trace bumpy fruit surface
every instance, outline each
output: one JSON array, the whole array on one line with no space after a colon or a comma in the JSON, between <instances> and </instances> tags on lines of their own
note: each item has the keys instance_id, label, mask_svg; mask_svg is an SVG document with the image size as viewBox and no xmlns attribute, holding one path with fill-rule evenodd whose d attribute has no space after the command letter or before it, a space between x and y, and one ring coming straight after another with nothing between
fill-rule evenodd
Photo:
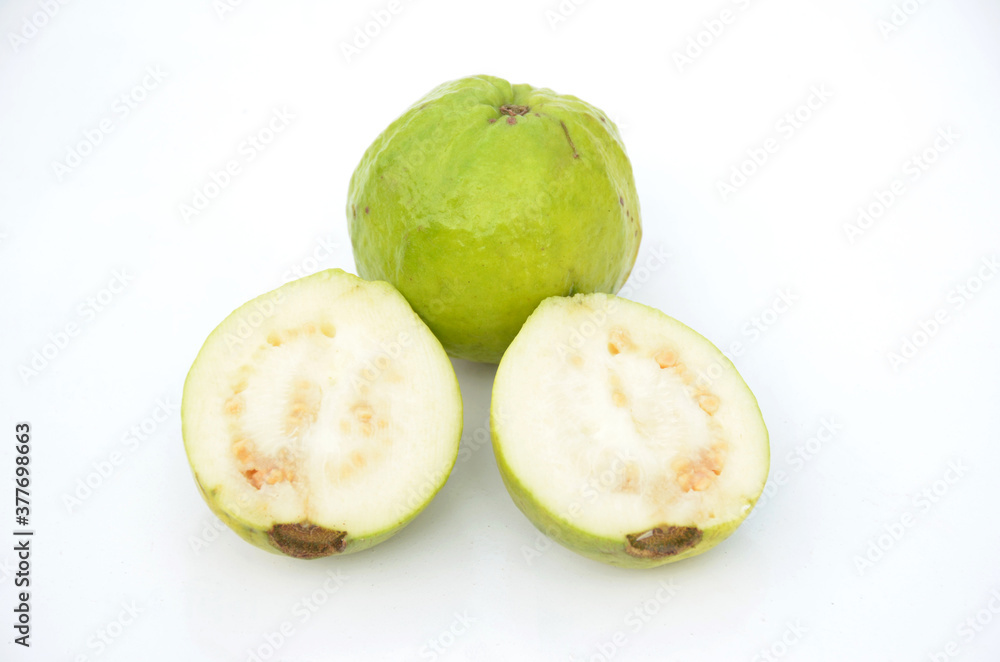
<instances>
[{"instance_id":1,"label":"bumpy fruit surface","mask_svg":"<svg viewBox=\"0 0 1000 662\"><path fill-rule=\"evenodd\" d=\"M765 485L769 463L768 435L755 398L730 361L712 343L688 327L653 308L612 296L596 294L548 298L530 317L500 362L493 390L491 425L495 454L501 475L516 505L543 533L584 556L619 566L648 568L703 553L730 535L748 515Z\"/></svg>"},{"instance_id":2,"label":"bumpy fruit surface","mask_svg":"<svg viewBox=\"0 0 1000 662\"><path fill-rule=\"evenodd\" d=\"M208 338L187 375L182 404L182 430L188 457L199 489L214 513L246 540L267 550L302 559L360 551L388 538L419 513L446 481L457 455L462 425L462 406L454 370L441 345L398 292L386 283L368 282L339 270L328 270L293 282L244 304L223 321Z\"/></svg>"},{"instance_id":3,"label":"bumpy fruit surface","mask_svg":"<svg viewBox=\"0 0 1000 662\"><path fill-rule=\"evenodd\" d=\"M347 204L348 225L358 272L362 277L388 281L397 287L453 356L484 362L497 362L528 316L545 297L583 292L617 292L628 278L641 240L641 220L631 166L616 126L602 111L577 98L484 75L444 83L412 106L380 135L366 152L351 179Z\"/></svg>"}]
</instances>

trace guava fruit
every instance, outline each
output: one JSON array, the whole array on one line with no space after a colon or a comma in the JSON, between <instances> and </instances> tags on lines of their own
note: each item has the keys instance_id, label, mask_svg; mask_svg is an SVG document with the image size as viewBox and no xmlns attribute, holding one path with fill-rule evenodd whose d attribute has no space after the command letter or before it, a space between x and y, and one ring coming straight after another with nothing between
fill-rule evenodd
<instances>
[{"instance_id":1,"label":"guava fruit","mask_svg":"<svg viewBox=\"0 0 1000 662\"><path fill-rule=\"evenodd\" d=\"M370 282L339 270L327 270L289 283L240 306L209 335L187 376L182 403L182 431L187 454L198 487L211 509L242 538L266 550L304 559L361 551L386 539L414 518L443 486L457 457L462 425L462 404L454 369L439 342L391 284Z\"/></svg>"},{"instance_id":2,"label":"guava fruit","mask_svg":"<svg viewBox=\"0 0 1000 662\"><path fill-rule=\"evenodd\" d=\"M654 308L603 293L546 299L530 317L501 360L494 384L491 407L491 428L494 451L502 478L517 507L543 532L570 549L592 559L624 567L651 567L701 554L730 535L750 512L765 485L769 463L768 434L755 398L731 362L712 343L688 327Z\"/></svg>"},{"instance_id":3,"label":"guava fruit","mask_svg":"<svg viewBox=\"0 0 1000 662\"><path fill-rule=\"evenodd\" d=\"M453 356L495 364L531 312L545 297L583 292L618 292L634 264L641 237L640 209L631 167L617 127L601 110L577 98L488 76L475 76L442 84L403 113L368 148L350 181L346 212L357 269L361 277L388 281L397 287Z\"/></svg>"}]
</instances>

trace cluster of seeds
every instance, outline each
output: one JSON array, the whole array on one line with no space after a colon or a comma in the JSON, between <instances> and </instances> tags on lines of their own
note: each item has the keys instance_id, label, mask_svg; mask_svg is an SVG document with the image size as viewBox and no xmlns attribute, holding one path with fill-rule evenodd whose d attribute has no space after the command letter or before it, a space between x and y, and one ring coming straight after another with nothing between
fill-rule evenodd
<instances>
[{"instance_id":1,"label":"cluster of seeds","mask_svg":"<svg viewBox=\"0 0 1000 662\"><path fill-rule=\"evenodd\" d=\"M707 490L721 473L723 469L727 446L721 434L721 428L713 418L720 407L720 399L706 387L695 383L695 375L681 360L677 351L673 348L663 347L654 352L651 357L662 370L670 370L681 379L702 411L709 417L708 424L715 438L713 446L699 451L696 457L675 457L671 464L671 469L675 477L675 484L684 492ZM615 327L609 333L607 347L608 354L613 357L626 353L633 353L640 350L625 328ZM630 401L619 376L613 372L608 376L611 389L611 400L614 406L620 408L630 407ZM639 474L637 468L620 482L620 491L629 492L638 491ZM578 354L570 357L570 362L579 367L584 362Z\"/></svg>"}]
</instances>

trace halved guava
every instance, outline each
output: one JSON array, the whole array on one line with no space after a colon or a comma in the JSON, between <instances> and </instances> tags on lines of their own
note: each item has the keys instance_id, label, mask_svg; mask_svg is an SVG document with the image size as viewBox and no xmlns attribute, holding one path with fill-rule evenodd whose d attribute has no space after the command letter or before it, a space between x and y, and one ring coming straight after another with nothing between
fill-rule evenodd
<instances>
[{"instance_id":1,"label":"halved guava","mask_svg":"<svg viewBox=\"0 0 1000 662\"><path fill-rule=\"evenodd\" d=\"M462 404L454 370L440 343L391 284L370 282L339 270L328 270L290 283L245 304L224 320L207 339L187 376L182 403L182 433L194 477L210 508L243 538L264 549L298 558L311 558L360 551L388 538L415 517L444 485L457 456L462 425Z\"/></svg>"},{"instance_id":2,"label":"halved guava","mask_svg":"<svg viewBox=\"0 0 1000 662\"><path fill-rule=\"evenodd\" d=\"M496 460L505 484L517 506L544 534L586 557L625 567L651 567L700 554L729 536L749 513L765 485L769 464L768 434L755 398L731 362L712 343L688 327L654 308L605 294L547 298L528 319L499 364L492 395L491 428Z\"/></svg>"}]
</instances>

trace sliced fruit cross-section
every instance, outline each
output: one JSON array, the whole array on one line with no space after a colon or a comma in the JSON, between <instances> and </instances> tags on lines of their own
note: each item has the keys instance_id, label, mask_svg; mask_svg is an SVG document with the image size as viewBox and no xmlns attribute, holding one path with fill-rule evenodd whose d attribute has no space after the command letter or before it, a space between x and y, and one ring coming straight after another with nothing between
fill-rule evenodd
<instances>
[{"instance_id":1,"label":"sliced fruit cross-section","mask_svg":"<svg viewBox=\"0 0 1000 662\"><path fill-rule=\"evenodd\" d=\"M769 462L768 436L756 400L730 361L709 341L681 323L652 308L613 296L595 294L548 298L532 314L503 357L494 384L490 419L496 458L505 483L516 504L538 528L562 544L586 556L616 565L639 567L654 566L699 554L729 536L748 514L765 485Z\"/></svg>"},{"instance_id":2,"label":"sliced fruit cross-section","mask_svg":"<svg viewBox=\"0 0 1000 662\"><path fill-rule=\"evenodd\" d=\"M212 510L245 539L265 549L303 559L359 551L389 537L422 510L446 480L457 455L462 423L462 407L455 373L441 345L397 291L387 283L368 282L339 270L330 270L292 282L237 309L209 336L188 374L182 405L183 436L195 479Z\"/></svg>"}]
</instances>

